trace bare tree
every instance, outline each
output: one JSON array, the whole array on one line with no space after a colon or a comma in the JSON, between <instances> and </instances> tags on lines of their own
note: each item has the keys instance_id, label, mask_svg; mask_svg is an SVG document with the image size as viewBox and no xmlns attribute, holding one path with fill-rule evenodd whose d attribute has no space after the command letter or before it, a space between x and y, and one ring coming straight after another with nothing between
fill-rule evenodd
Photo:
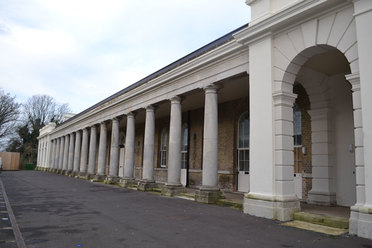
<instances>
[{"instance_id":1,"label":"bare tree","mask_svg":"<svg viewBox=\"0 0 372 248\"><path fill-rule=\"evenodd\" d=\"M20 111L20 104L16 103L15 101L15 97L10 96L10 94L1 94L0 97L0 142L3 143L7 136L13 134L15 130L14 129L15 123L18 119Z\"/></svg>"},{"instance_id":2,"label":"bare tree","mask_svg":"<svg viewBox=\"0 0 372 248\"><path fill-rule=\"evenodd\" d=\"M28 123L34 128L46 125L50 122L56 122L58 125L62 122L64 115L70 111L68 104L60 104L56 103L54 99L50 96L46 95L35 95L30 97L24 105L23 103L23 116L24 122Z\"/></svg>"}]
</instances>

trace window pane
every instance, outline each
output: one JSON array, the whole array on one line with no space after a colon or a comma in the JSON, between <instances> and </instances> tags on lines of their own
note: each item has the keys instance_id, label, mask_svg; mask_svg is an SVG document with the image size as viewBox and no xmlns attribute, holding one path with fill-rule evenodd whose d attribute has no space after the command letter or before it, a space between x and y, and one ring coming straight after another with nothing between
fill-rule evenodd
<instances>
[{"instance_id":1,"label":"window pane","mask_svg":"<svg viewBox=\"0 0 372 248\"><path fill-rule=\"evenodd\" d=\"M249 148L249 120L248 111L241 116L239 120L239 124L238 129L239 127L238 143L238 147L241 148Z\"/></svg>"}]
</instances>

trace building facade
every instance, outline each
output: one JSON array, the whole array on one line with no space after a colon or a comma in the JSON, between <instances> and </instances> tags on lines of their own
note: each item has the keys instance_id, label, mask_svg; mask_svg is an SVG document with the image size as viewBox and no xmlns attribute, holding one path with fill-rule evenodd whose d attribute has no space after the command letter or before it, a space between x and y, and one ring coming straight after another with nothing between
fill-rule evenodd
<instances>
[{"instance_id":1,"label":"building facade","mask_svg":"<svg viewBox=\"0 0 372 248\"><path fill-rule=\"evenodd\" d=\"M197 187L196 200L209 203L217 199L221 191L245 191L244 212L252 215L281 220L289 220L300 207L300 200L312 204L350 206L350 233L372 239L372 181L368 179L372 174L372 101L368 94L372 92L372 52L369 47L372 42L372 0L246 0L251 7L251 22L190 54L69 119L61 125L41 132L39 140L38 168L113 183L119 182L124 186L136 184L141 191L164 185L164 194L173 195L183 191L185 187Z\"/></svg>"}]
</instances>

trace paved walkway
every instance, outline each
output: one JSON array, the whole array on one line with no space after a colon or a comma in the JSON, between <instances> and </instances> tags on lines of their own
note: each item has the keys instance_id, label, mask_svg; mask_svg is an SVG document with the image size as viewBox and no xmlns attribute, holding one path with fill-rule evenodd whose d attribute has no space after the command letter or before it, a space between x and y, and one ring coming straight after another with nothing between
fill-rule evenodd
<instances>
[{"instance_id":1,"label":"paved walkway","mask_svg":"<svg viewBox=\"0 0 372 248\"><path fill-rule=\"evenodd\" d=\"M250 216L234 209L212 205L207 205L177 198L172 198L106 185L49 173L32 171L21 171L17 172L3 172L0 176L3 182L10 202L27 247L31 248L88 247L106 248L127 247L260 247L372 247L372 241L360 238L344 236L335 238L312 232L282 226L274 221Z\"/></svg>"}]
</instances>

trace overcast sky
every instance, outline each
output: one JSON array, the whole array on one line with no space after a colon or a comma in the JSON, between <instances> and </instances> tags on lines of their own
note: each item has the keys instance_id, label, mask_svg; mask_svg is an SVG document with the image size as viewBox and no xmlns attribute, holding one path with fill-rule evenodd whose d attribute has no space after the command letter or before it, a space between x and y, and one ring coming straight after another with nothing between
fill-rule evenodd
<instances>
[{"instance_id":1,"label":"overcast sky","mask_svg":"<svg viewBox=\"0 0 372 248\"><path fill-rule=\"evenodd\" d=\"M23 102L29 97L36 94L48 94L61 103L68 103L74 113L78 113L131 84L206 44L247 23L250 19L250 10L243 0L96 0L0 0L0 89L15 96L19 102Z\"/></svg>"}]
</instances>

